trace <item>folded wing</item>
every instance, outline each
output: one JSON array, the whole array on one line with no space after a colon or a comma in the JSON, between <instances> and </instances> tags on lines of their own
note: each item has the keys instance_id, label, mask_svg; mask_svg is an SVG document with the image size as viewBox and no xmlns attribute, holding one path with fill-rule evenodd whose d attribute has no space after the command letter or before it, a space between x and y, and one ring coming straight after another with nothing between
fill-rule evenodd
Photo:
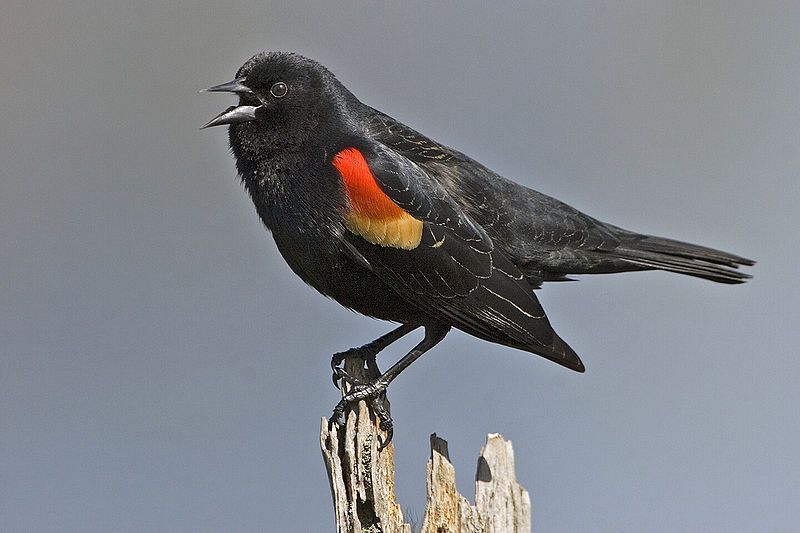
<instances>
[{"instance_id":1,"label":"folded wing","mask_svg":"<svg viewBox=\"0 0 800 533\"><path fill-rule=\"evenodd\" d=\"M354 253L403 297L411 301L430 315L477 337L535 353L574 370L583 371L584 367L577 355L553 330L529 283L522 274L495 245L483 228L464 212L441 185L415 163L380 144L345 149L334 157L334 164L344 183L350 202L350 211L346 220L349 242Z\"/></svg>"}]
</instances>

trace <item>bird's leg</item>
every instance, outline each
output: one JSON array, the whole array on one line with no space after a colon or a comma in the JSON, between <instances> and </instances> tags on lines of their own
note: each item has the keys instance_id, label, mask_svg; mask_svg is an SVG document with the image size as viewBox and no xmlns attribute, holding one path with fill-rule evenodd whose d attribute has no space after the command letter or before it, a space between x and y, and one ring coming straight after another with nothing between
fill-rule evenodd
<instances>
[{"instance_id":1,"label":"bird's leg","mask_svg":"<svg viewBox=\"0 0 800 533\"><path fill-rule=\"evenodd\" d=\"M360 359L365 362L368 370L376 379L380 374L376 361L376 355L392 343L398 340L418 327L413 325L403 324L388 333L369 343L357 348L352 348L348 350L334 354L331 359L332 377L334 385L338 388L340 380L352 384L357 384L359 381L346 372L343 366L339 366L346 360L356 358Z\"/></svg>"},{"instance_id":2,"label":"bird's leg","mask_svg":"<svg viewBox=\"0 0 800 533\"><path fill-rule=\"evenodd\" d=\"M374 412L380 421L380 428L387 432L387 437L380 447L381 451L391 441L393 433L392 420L385 406L385 395L387 387L397 376L417 359L441 341L450 330L450 326L437 325L435 326L425 326L425 336L413 349L384 373L369 383L354 383L334 409L331 421L338 423L347 407L362 400L369 401Z\"/></svg>"}]
</instances>

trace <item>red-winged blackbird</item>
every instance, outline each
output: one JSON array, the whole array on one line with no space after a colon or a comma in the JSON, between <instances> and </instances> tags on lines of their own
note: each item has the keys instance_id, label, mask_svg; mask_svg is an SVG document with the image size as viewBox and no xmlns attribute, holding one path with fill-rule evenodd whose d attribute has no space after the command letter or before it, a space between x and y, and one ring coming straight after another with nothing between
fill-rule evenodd
<instances>
[{"instance_id":1,"label":"red-winged blackbird","mask_svg":"<svg viewBox=\"0 0 800 533\"><path fill-rule=\"evenodd\" d=\"M369 344L333 356L334 380L350 378L338 365L347 357L358 357L374 364L376 353L418 327L425 329L424 339L395 365L370 383L357 383L333 411L337 420L346 405L364 398L372 401L384 428L391 430L390 419L379 401L389 383L407 366L443 339L451 326L488 341L535 353L573 370L584 372L580 358L553 330L533 291L547 281L562 281L572 274L592 274L659 269L735 285L750 277L733 269L754 263L750 259L669 239L639 234L596 220L557 200L501 177L466 155L438 143L361 102L319 63L295 54L274 52L255 55L240 68L234 81L207 89L235 93L240 100L203 127L229 124L229 139L239 173L263 223L271 230L279 250L293 271L319 292L360 313L401 324L398 328Z\"/></svg>"}]
</instances>

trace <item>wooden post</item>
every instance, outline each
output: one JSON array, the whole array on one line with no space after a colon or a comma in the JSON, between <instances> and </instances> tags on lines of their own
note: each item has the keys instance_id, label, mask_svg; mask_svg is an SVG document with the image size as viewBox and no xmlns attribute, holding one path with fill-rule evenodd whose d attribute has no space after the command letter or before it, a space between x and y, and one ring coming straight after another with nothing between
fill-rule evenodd
<instances>
[{"instance_id":1,"label":"wooden post","mask_svg":"<svg viewBox=\"0 0 800 533\"><path fill-rule=\"evenodd\" d=\"M405 522L394 493L394 448L392 443L379 453L379 440L387 437L379 428L374 415L362 401L357 409L346 413L346 424L341 428L322 418L320 442L332 492L337 533L412 533L412 525ZM427 503L420 533L531 533L531 511L529 494L516 482L512 444L497 434L490 434L480 453L475 481L475 506L456 491L455 470L449 459L447 442L433 434L431 438L431 457L427 464ZM365 378L368 371L356 362L348 361L345 368L353 375Z\"/></svg>"}]
</instances>

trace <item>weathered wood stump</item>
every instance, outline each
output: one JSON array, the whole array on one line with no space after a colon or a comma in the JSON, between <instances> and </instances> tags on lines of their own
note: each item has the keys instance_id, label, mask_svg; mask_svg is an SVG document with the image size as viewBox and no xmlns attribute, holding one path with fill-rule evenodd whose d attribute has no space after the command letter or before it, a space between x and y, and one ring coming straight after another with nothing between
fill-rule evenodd
<instances>
[{"instance_id":1,"label":"weathered wood stump","mask_svg":"<svg viewBox=\"0 0 800 533\"><path fill-rule=\"evenodd\" d=\"M331 487L337 533L412 533L412 524L405 523L401 509L396 500L394 488L394 447L392 443L379 453L380 442L387 437L379 428L374 415L363 401L356 409L347 413L345 426L330 425L324 417L321 424L320 443ZM475 482L475 506L456 491L455 470L449 459L447 442L433 434L431 438L431 457L427 464L427 503L420 533L531 533L531 511L529 494L516 482L512 444L497 434L490 434L480 453ZM352 375L365 376L367 371L356 362L347 361L347 369Z\"/></svg>"}]
</instances>

